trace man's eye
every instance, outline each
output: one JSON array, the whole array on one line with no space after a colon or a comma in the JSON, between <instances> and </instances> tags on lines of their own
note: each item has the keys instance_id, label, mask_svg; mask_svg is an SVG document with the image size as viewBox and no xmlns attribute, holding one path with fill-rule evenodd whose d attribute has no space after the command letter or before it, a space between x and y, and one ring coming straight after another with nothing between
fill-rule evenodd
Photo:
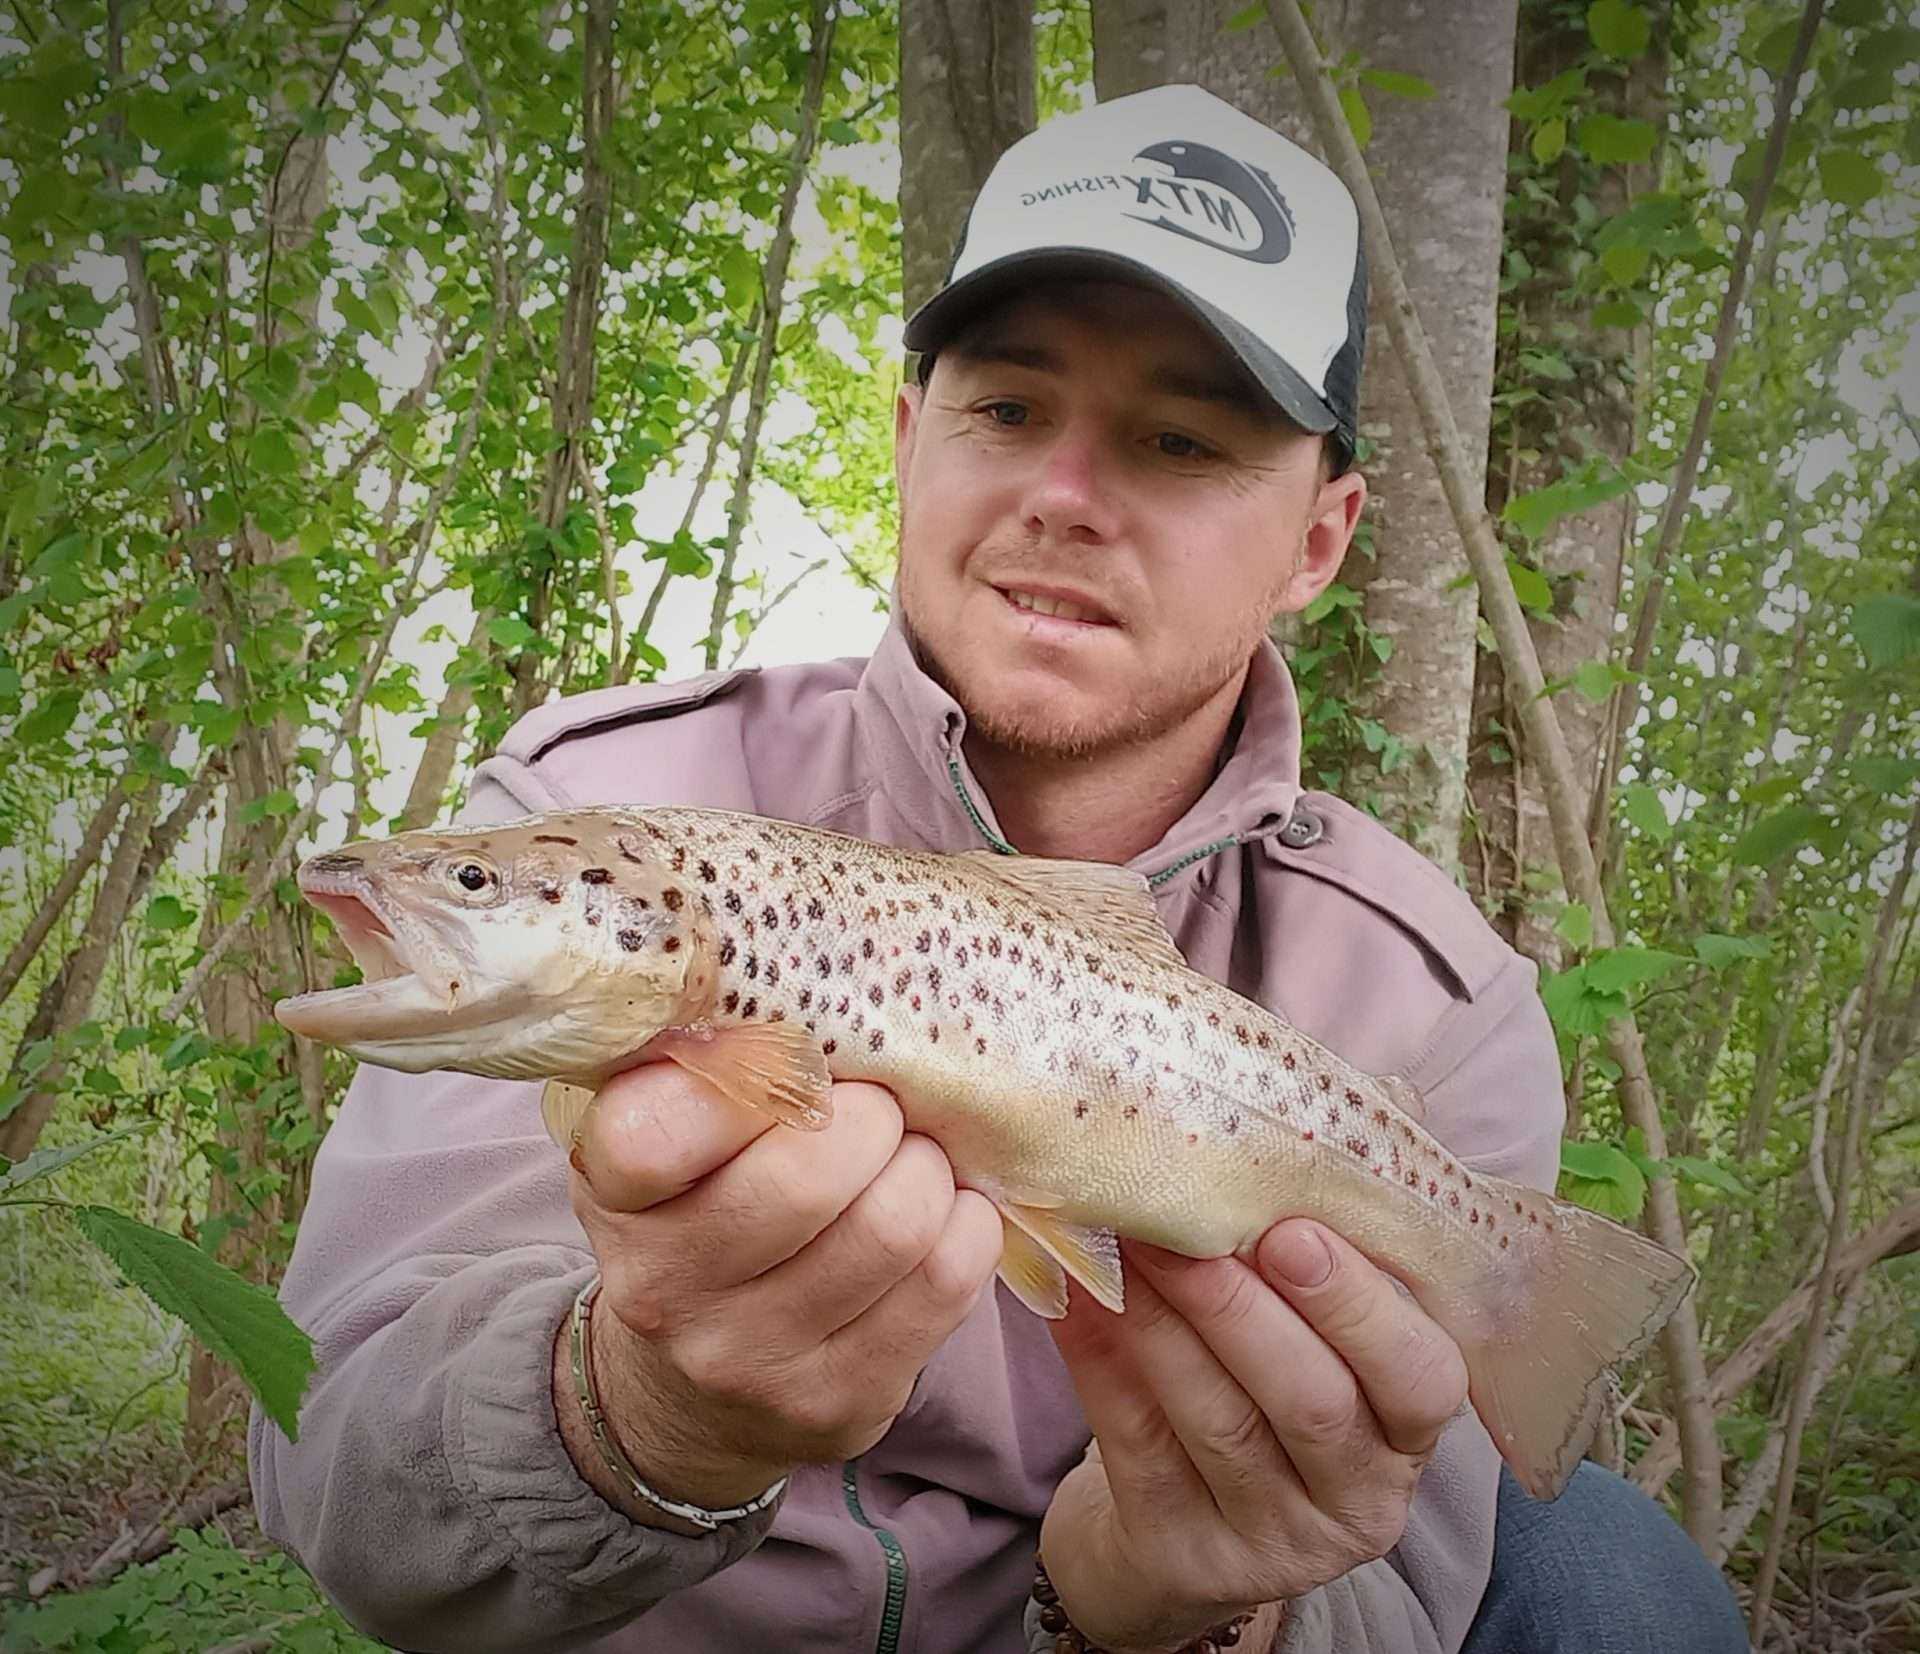
<instances>
[{"instance_id":1,"label":"man's eye","mask_svg":"<svg viewBox=\"0 0 1920 1654\"><path fill-rule=\"evenodd\" d=\"M1022 404L1010 401L997 401L982 406L978 411L987 417L990 423L1005 428L1016 427L1025 423L1027 408ZM1012 417L1001 418L1003 412Z\"/></svg>"},{"instance_id":2,"label":"man's eye","mask_svg":"<svg viewBox=\"0 0 1920 1654\"><path fill-rule=\"evenodd\" d=\"M1162 453L1167 457L1183 459L1199 459L1212 457L1214 451L1184 434L1169 431L1160 433L1156 439Z\"/></svg>"}]
</instances>

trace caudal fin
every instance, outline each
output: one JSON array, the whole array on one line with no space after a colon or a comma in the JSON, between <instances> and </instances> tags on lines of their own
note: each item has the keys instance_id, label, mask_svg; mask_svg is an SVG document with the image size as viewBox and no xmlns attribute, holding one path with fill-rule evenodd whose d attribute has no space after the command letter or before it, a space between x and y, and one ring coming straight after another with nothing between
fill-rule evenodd
<instances>
[{"instance_id":1,"label":"caudal fin","mask_svg":"<svg viewBox=\"0 0 1920 1654\"><path fill-rule=\"evenodd\" d=\"M1562 1200L1547 1201L1533 1191L1518 1191L1529 1203L1551 1208L1550 1229L1527 1234L1524 1283L1499 1311L1465 1329L1451 1328L1467 1363L1471 1403L1523 1487L1536 1498L1556 1498L1578 1465L1605 1400L1608 1369L1635 1357L1650 1344L1696 1281L1691 1263L1612 1220Z\"/></svg>"}]
</instances>

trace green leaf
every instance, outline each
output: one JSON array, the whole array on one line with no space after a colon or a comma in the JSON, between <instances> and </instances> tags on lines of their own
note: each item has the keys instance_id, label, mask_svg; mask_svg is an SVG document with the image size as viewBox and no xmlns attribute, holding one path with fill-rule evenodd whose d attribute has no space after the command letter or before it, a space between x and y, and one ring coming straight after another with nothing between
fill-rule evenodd
<instances>
[{"instance_id":1,"label":"green leaf","mask_svg":"<svg viewBox=\"0 0 1920 1654\"><path fill-rule=\"evenodd\" d=\"M1710 969L1718 970L1740 961L1768 957L1772 951L1772 943L1766 937L1741 937L1709 932L1695 938L1694 946L1696 954Z\"/></svg>"},{"instance_id":2,"label":"green leaf","mask_svg":"<svg viewBox=\"0 0 1920 1654\"><path fill-rule=\"evenodd\" d=\"M1879 757L1864 757L1853 761L1849 767L1852 775L1861 785L1874 792L1889 796L1903 795L1916 779L1920 779L1920 760Z\"/></svg>"},{"instance_id":3,"label":"green leaf","mask_svg":"<svg viewBox=\"0 0 1920 1654\"><path fill-rule=\"evenodd\" d=\"M1876 671L1897 665L1920 655L1920 598L1897 593L1868 598L1854 605L1851 616L1851 628L1865 655L1870 668Z\"/></svg>"},{"instance_id":4,"label":"green leaf","mask_svg":"<svg viewBox=\"0 0 1920 1654\"><path fill-rule=\"evenodd\" d=\"M1367 69L1362 71L1359 78L1364 82L1392 95L1415 100L1428 100L1435 96L1435 88L1432 83L1418 76L1389 70Z\"/></svg>"},{"instance_id":5,"label":"green leaf","mask_svg":"<svg viewBox=\"0 0 1920 1654\"><path fill-rule=\"evenodd\" d=\"M1608 660L1590 660L1580 664L1572 674L1572 684L1580 694L1596 705L1603 704L1611 698L1616 682L1614 665Z\"/></svg>"},{"instance_id":6,"label":"green leaf","mask_svg":"<svg viewBox=\"0 0 1920 1654\"><path fill-rule=\"evenodd\" d=\"M1637 1219L1644 1205L1647 1188L1647 1179L1631 1157L1616 1145L1570 1140L1561 1144L1561 1175L1558 1192L1562 1197L1627 1223Z\"/></svg>"},{"instance_id":7,"label":"green leaf","mask_svg":"<svg viewBox=\"0 0 1920 1654\"><path fill-rule=\"evenodd\" d=\"M1569 903L1562 910L1555 924L1555 931L1577 949L1585 949L1592 944L1592 916L1588 907L1581 903Z\"/></svg>"},{"instance_id":8,"label":"green leaf","mask_svg":"<svg viewBox=\"0 0 1920 1654\"><path fill-rule=\"evenodd\" d=\"M1363 98L1356 88L1349 86L1340 90L1339 101L1358 146L1364 150L1370 140L1372 129L1371 115Z\"/></svg>"},{"instance_id":9,"label":"green leaf","mask_svg":"<svg viewBox=\"0 0 1920 1654\"><path fill-rule=\"evenodd\" d=\"M1668 1165L1672 1172L1696 1182L1736 1197L1749 1197L1755 1192L1729 1169L1705 1158L1688 1155L1669 1156Z\"/></svg>"},{"instance_id":10,"label":"green leaf","mask_svg":"<svg viewBox=\"0 0 1920 1654\"><path fill-rule=\"evenodd\" d=\"M1589 35L1597 49L1608 57L1624 60L1632 60L1645 52L1650 40L1650 22L1641 7L1618 0L1597 0L1588 7L1586 18Z\"/></svg>"},{"instance_id":11,"label":"green leaf","mask_svg":"<svg viewBox=\"0 0 1920 1654\"><path fill-rule=\"evenodd\" d=\"M1644 784L1634 784L1623 789L1622 797L1625 815L1630 823L1657 843L1664 844L1672 836L1673 826L1656 789Z\"/></svg>"},{"instance_id":12,"label":"green leaf","mask_svg":"<svg viewBox=\"0 0 1920 1654\"><path fill-rule=\"evenodd\" d=\"M1664 950L1630 946L1603 950L1591 956L1584 964L1589 987L1604 993L1612 993L1656 982L1687 961L1685 956Z\"/></svg>"},{"instance_id":13,"label":"green leaf","mask_svg":"<svg viewBox=\"0 0 1920 1654\"><path fill-rule=\"evenodd\" d=\"M1586 463L1546 486L1511 497L1502 509L1502 520L1530 539L1540 538L1561 519L1588 511L1629 491L1633 485L1630 478L1607 460Z\"/></svg>"},{"instance_id":14,"label":"green leaf","mask_svg":"<svg viewBox=\"0 0 1920 1654\"><path fill-rule=\"evenodd\" d=\"M1223 27L1223 32L1237 32L1256 27L1265 18L1265 7L1264 0L1255 0L1255 4L1250 4L1231 16Z\"/></svg>"},{"instance_id":15,"label":"green leaf","mask_svg":"<svg viewBox=\"0 0 1920 1654\"><path fill-rule=\"evenodd\" d=\"M248 460L252 468L266 476L279 477L291 475L299 468L299 457L284 431L279 426L267 425L256 430L249 445Z\"/></svg>"},{"instance_id":16,"label":"green leaf","mask_svg":"<svg viewBox=\"0 0 1920 1654\"><path fill-rule=\"evenodd\" d=\"M186 928L194 922L195 912L172 895L160 895L151 902L146 910L145 921L148 928L162 932L172 932Z\"/></svg>"},{"instance_id":17,"label":"green leaf","mask_svg":"<svg viewBox=\"0 0 1920 1654\"><path fill-rule=\"evenodd\" d=\"M1821 811L1812 806L1802 804L1790 806L1763 818L1746 831L1733 846L1731 857L1736 866L1765 866L1800 848L1813 839L1826 820Z\"/></svg>"},{"instance_id":18,"label":"green leaf","mask_svg":"<svg viewBox=\"0 0 1920 1654\"><path fill-rule=\"evenodd\" d=\"M1507 566L1517 599L1523 607L1541 614L1551 613L1553 606L1552 587L1543 574L1508 555Z\"/></svg>"},{"instance_id":19,"label":"green leaf","mask_svg":"<svg viewBox=\"0 0 1920 1654\"><path fill-rule=\"evenodd\" d=\"M1859 207L1874 199L1880 192L1884 182L1883 175L1873 161L1856 150L1826 150L1821 153L1817 163L1823 189L1829 200L1844 206Z\"/></svg>"},{"instance_id":20,"label":"green leaf","mask_svg":"<svg viewBox=\"0 0 1920 1654\"><path fill-rule=\"evenodd\" d=\"M495 644L504 649L516 652L525 650L537 642L538 634L526 621L517 616L508 615L496 617L488 622L487 632Z\"/></svg>"},{"instance_id":21,"label":"green leaf","mask_svg":"<svg viewBox=\"0 0 1920 1654\"><path fill-rule=\"evenodd\" d=\"M1600 263L1603 270L1618 286L1627 287L1637 283L1651 264L1652 252L1647 246L1633 242L1622 241L1607 247L1601 252Z\"/></svg>"},{"instance_id":22,"label":"green leaf","mask_svg":"<svg viewBox=\"0 0 1920 1654\"><path fill-rule=\"evenodd\" d=\"M60 740L74 723L81 705L82 694L78 688L69 687L57 690L40 702L22 719L17 728L18 739L27 746L48 746Z\"/></svg>"},{"instance_id":23,"label":"green leaf","mask_svg":"<svg viewBox=\"0 0 1920 1654\"><path fill-rule=\"evenodd\" d=\"M0 1196L55 1173L77 1160L113 1142L143 1134L155 1128L158 1122L144 1121L139 1124L87 1139L79 1143L37 1150L23 1161L9 1164L0 1175Z\"/></svg>"},{"instance_id":24,"label":"green leaf","mask_svg":"<svg viewBox=\"0 0 1920 1654\"><path fill-rule=\"evenodd\" d=\"M1600 1035L1610 1022L1629 1011L1628 1001L1622 993L1604 992L1594 987L1589 978L1586 965L1582 964L1567 971L1553 974L1542 980L1539 989L1540 997L1557 1029L1571 1035Z\"/></svg>"},{"instance_id":25,"label":"green leaf","mask_svg":"<svg viewBox=\"0 0 1920 1654\"><path fill-rule=\"evenodd\" d=\"M180 1318L208 1349L234 1367L290 1441L297 1440L299 1404L315 1366L310 1338L289 1318L272 1294L245 1280L193 1245L106 1207L80 1206L72 1214L79 1229L115 1263L125 1277L164 1310Z\"/></svg>"},{"instance_id":26,"label":"green leaf","mask_svg":"<svg viewBox=\"0 0 1920 1654\"><path fill-rule=\"evenodd\" d=\"M1645 163L1651 158L1658 140L1658 130L1647 121L1620 118L1601 112L1582 117L1577 126L1577 141L1581 150L1590 160L1603 165L1629 165Z\"/></svg>"},{"instance_id":27,"label":"green leaf","mask_svg":"<svg viewBox=\"0 0 1920 1654\"><path fill-rule=\"evenodd\" d=\"M1798 19L1780 24L1759 39L1752 53L1753 60L1777 80L1783 76L1790 62L1800 25Z\"/></svg>"}]
</instances>

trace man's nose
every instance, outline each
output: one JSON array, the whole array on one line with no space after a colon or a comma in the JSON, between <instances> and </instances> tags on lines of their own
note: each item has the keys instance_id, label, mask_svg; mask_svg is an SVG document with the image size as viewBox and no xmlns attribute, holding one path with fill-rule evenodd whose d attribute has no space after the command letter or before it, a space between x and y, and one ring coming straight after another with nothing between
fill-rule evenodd
<instances>
[{"instance_id":1,"label":"man's nose","mask_svg":"<svg viewBox=\"0 0 1920 1654\"><path fill-rule=\"evenodd\" d=\"M1104 436L1087 424L1065 427L1044 446L1030 484L1026 514L1027 526L1041 535L1084 541L1103 541L1115 532L1116 504L1112 463L1104 445Z\"/></svg>"}]
</instances>

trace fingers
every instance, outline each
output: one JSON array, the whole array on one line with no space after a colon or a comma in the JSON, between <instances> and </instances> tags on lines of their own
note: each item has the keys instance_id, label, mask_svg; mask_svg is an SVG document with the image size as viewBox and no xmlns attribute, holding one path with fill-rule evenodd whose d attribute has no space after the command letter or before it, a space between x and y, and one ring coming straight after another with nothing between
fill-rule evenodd
<instances>
[{"instance_id":1,"label":"fingers","mask_svg":"<svg viewBox=\"0 0 1920 1654\"><path fill-rule=\"evenodd\" d=\"M1443 1428L1467 1398L1466 1364L1453 1340L1417 1305L1397 1291L1391 1279L1332 1231L1304 1220L1286 1220L1266 1232L1255 1251L1259 1269L1343 1363L1360 1404L1370 1412L1387 1444L1399 1453L1421 1461L1433 1451ZM1314 1472L1301 1465L1311 1484Z\"/></svg>"},{"instance_id":2,"label":"fingers","mask_svg":"<svg viewBox=\"0 0 1920 1654\"><path fill-rule=\"evenodd\" d=\"M639 1212L678 1195L766 1132L774 1122L771 1116L734 1100L712 1085L673 1063L658 1061L616 1075L601 1087L579 1126L572 1163L585 1179L593 1202L607 1212Z\"/></svg>"},{"instance_id":3,"label":"fingers","mask_svg":"<svg viewBox=\"0 0 1920 1654\"><path fill-rule=\"evenodd\" d=\"M969 1313L996 1270L1003 1245L1002 1221L996 1208L976 1190L958 1189L938 1237L915 1270L886 1291L866 1311L840 1328L828 1341L827 1355L831 1368L849 1383L876 1364L904 1364L917 1372Z\"/></svg>"}]
</instances>

